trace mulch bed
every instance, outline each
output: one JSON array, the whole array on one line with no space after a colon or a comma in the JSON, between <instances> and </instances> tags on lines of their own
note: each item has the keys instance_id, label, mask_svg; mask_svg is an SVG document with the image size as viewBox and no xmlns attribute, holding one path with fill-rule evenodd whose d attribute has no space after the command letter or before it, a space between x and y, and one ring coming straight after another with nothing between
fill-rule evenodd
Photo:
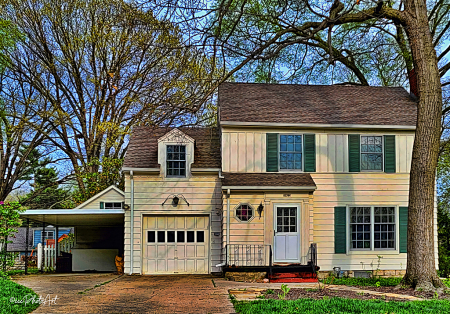
<instances>
[{"instance_id":1,"label":"mulch bed","mask_svg":"<svg viewBox=\"0 0 450 314\"><path fill-rule=\"evenodd\" d=\"M288 300L294 300L302 298L309 298L317 300L328 298L336 297L353 299L366 300L374 300L376 299L388 301L408 301L407 299L395 298L392 297L358 293L353 291L343 290L317 289L309 289L291 288L285 299ZM394 290L395 287L357 287L366 290L371 290L380 292L401 294L405 295L409 295L426 299L434 299L434 293L430 292L429 293L425 292L414 291L413 289L402 289ZM278 294L282 294L282 290L278 289L275 289L273 294L265 294L267 290L263 292L266 299L279 299ZM443 294L438 298L443 299L449 299L448 295Z\"/></svg>"},{"instance_id":2,"label":"mulch bed","mask_svg":"<svg viewBox=\"0 0 450 314\"><path fill-rule=\"evenodd\" d=\"M435 299L435 293L431 292L417 291L412 288L397 288L393 286L385 286L377 287L368 286L364 287L359 287L357 288L368 290L380 292L385 293L393 293L397 294L414 296L419 298L430 299ZM439 299L450 299L450 295L443 293L439 295Z\"/></svg>"}]
</instances>

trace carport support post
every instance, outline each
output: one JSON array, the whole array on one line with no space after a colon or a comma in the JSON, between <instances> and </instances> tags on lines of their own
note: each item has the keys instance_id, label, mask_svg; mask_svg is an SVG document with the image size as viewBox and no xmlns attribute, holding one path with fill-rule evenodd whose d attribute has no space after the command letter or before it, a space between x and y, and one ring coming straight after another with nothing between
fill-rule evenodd
<instances>
[{"instance_id":1,"label":"carport support post","mask_svg":"<svg viewBox=\"0 0 450 314\"><path fill-rule=\"evenodd\" d=\"M44 247L45 249L45 222L43 222L43 226L42 230L41 241L43 247L43 251L45 252ZM41 263L41 272L43 272L44 266L44 257L45 253L42 258L43 259Z\"/></svg>"},{"instance_id":2,"label":"carport support post","mask_svg":"<svg viewBox=\"0 0 450 314\"><path fill-rule=\"evenodd\" d=\"M29 236L29 218L27 218L26 223L26 232L25 255L25 269L24 267L25 275L29 274L28 273L28 254Z\"/></svg>"},{"instance_id":3,"label":"carport support post","mask_svg":"<svg viewBox=\"0 0 450 314\"><path fill-rule=\"evenodd\" d=\"M59 229L58 225L55 225L55 234L56 232L55 239L55 265L54 263L55 267L55 271L57 266L56 264L58 255L59 255L58 253L58 249L59 243L58 245L59 235Z\"/></svg>"}]
</instances>

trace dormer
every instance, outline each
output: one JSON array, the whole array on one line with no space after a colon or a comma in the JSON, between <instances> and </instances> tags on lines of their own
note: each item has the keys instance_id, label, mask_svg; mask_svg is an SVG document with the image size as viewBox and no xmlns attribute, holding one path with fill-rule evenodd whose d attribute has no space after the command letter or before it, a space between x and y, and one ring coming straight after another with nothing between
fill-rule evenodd
<instances>
[{"instance_id":1,"label":"dormer","mask_svg":"<svg viewBox=\"0 0 450 314\"><path fill-rule=\"evenodd\" d=\"M176 128L158 139L158 163L161 169L161 174L166 178L189 178L191 171L191 166L194 162L194 148L195 140L191 137Z\"/></svg>"},{"instance_id":2,"label":"dormer","mask_svg":"<svg viewBox=\"0 0 450 314\"><path fill-rule=\"evenodd\" d=\"M194 175L199 175L215 173L219 172L221 165L221 157L219 129L215 127L179 128L154 128L146 126L134 127L131 137L130 142L125 158L122 170L125 172L132 171L136 174L144 175L158 176L166 180L177 180L190 179Z\"/></svg>"}]
</instances>

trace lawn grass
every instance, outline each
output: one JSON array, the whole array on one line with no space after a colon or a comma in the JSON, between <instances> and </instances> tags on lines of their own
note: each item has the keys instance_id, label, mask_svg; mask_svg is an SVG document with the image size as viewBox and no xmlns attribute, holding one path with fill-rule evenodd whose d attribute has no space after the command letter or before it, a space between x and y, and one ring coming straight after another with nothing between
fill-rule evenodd
<instances>
[{"instance_id":1,"label":"lawn grass","mask_svg":"<svg viewBox=\"0 0 450 314\"><path fill-rule=\"evenodd\" d=\"M23 270L10 270L5 272L7 276L24 275L25 273L25 271ZM28 270L28 274L37 274L41 271L39 269L35 268L29 268Z\"/></svg>"},{"instance_id":2,"label":"lawn grass","mask_svg":"<svg viewBox=\"0 0 450 314\"><path fill-rule=\"evenodd\" d=\"M374 278L376 277L368 278L344 278L326 277L321 283L328 284L354 286L396 286L400 284L402 277ZM450 287L450 279L445 279L447 280L443 280L444 284L448 287Z\"/></svg>"},{"instance_id":3,"label":"lawn grass","mask_svg":"<svg viewBox=\"0 0 450 314\"><path fill-rule=\"evenodd\" d=\"M393 313L397 314L450 313L450 301L444 300L414 301L405 302L376 300L362 300L338 298L333 298L324 300L300 299L291 301L273 300L263 300L250 302L233 300L236 312L240 314L291 314L295 313L308 314L319 314L323 313L336 314L380 314Z\"/></svg>"},{"instance_id":4,"label":"lawn grass","mask_svg":"<svg viewBox=\"0 0 450 314\"><path fill-rule=\"evenodd\" d=\"M358 278L354 277L342 278L328 277L323 280L324 285L325 284L345 285L350 286L396 286L401 283L402 277L377 278L374 277L370 278Z\"/></svg>"},{"instance_id":5,"label":"lawn grass","mask_svg":"<svg viewBox=\"0 0 450 314\"><path fill-rule=\"evenodd\" d=\"M6 278L0 277L0 314L18 314L29 313L36 309L40 305L36 303L30 301L33 300L38 300L39 296L31 289L18 284ZM11 302L13 298L20 301L23 300L28 300L31 302L24 303L17 303Z\"/></svg>"}]
</instances>

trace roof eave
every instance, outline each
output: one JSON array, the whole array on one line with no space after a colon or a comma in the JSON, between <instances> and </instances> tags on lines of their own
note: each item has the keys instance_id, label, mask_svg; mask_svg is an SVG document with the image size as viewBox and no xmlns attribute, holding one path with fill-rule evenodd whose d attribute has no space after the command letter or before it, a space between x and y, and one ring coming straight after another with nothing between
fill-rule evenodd
<instances>
[{"instance_id":1,"label":"roof eave","mask_svg":"<svg viewBox=\"0 0 450 314\"><path fill-rule=\"evenodd\" d=\"M226 185L222 186L222 190L229 190L227 189L234 190L259 190L257 191L266 190L291 190L310 191L314 191L318 188L315 186L224 186Z\"/></svg>"},{"instance_id":2,"label":"roof eave","mask_svg":"<svg viewBox=\"0 0 450 314\"><path fill-rule=\"evenodd\" d=\"M252 122L230 121L220 121L220 127L253 127L276 128L291 128L314 129L364 129L362 130L368 129L373 130L377 129L381 130L404 131L415 131L416 127L415 125L377 125L355 124L323 124L301 123L289 123L267 122Z\"/></svg>"}]
</instances>

